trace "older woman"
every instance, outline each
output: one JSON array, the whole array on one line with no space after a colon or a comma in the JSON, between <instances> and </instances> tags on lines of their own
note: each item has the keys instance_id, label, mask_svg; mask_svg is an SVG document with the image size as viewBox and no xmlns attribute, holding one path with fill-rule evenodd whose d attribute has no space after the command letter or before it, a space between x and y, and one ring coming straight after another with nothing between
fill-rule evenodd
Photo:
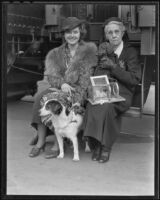
<instances>
[{"instance_id":1,"label":"older woman","mask_svg":"<svg viewBox=\"0 0 160 200\"><path fill-rule=\"evenodd\" d=\"M65 43L59 47L52 50L46 55L45 65L44 80L38 83L38 92L36 95L35 102L33 106L33 117L31 125L37 130L38 140L36 144L32 149L29 155L30 157L34 157L40 155L40 150L44 147L46 135L47 128L41 123L41 119L39 115L40 104L40 100L43 95L51 91L52 88L60 89L71 94L73 90L74 92L73 103L77 103L83 105L84 100L86 96L86 90L88 86L89 82L89 78L92 73L92 67L96 65L97 61L96 52L97 54L97 48L95 44L90 42L84 42L82 39L84 35L85 31L84 26L84 21L80 20L75 17L68 17L63 21L62 26L62 32L64 36ZM56 157L58 153L58 146L56 146L56 151L52 151L49 155L46 155L46 158Z\"/></svg>"},{"instance_id":2,"label":"older woman","mask_svg":"<svg viewBox=\"0 0 160 200\"><path fill-rule=\"evenodd\" d=\"M99 105L93 105L90 103L87 104L87 108L85 116L84 125L84 136L86 136L94 141L94 148L92 156L92 160L101 163L108 162L112 146L116 139L117 135L120 131L121 119L121 114L127 110L131 105L135 87L139 82L141 78L141 69L136 50L132 47L124 40L125 32L125 28L121 20L116 17L112 17L105 21L104 26L104 30L106 41L100 45L99 50L99 64L95 71L94 75L103 75L107 74L111 78L113 78L117 80L119 87L119 94L127 100L122 102L98 104Z\"/></svg>"}]
</instances>

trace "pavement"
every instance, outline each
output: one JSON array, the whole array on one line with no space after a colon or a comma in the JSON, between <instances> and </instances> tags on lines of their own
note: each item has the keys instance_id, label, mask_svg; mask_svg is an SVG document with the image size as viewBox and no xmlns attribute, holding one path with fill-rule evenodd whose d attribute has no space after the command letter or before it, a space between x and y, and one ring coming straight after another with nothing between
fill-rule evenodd
<instances>
[{"instance_id":1,"label":"pavement","mask_svg":"<svg viewBox=\"0 0 160 200\"><path fill-rule=\"evenodd\" d=\"M72 161L73 152L71 148L67 147L64 159L45 159L43 151L37 158L30 158L28 155L31 149L29 143L35 131L30 125L30 123L32 112L32 101L27 101L23 100L19 101L8 102L7 107L7 195L62 195L109 196L150 196L154 195L154 146L155 148L154 140L155 136L154 127L155 118L154 113L154 94L153 87L148 99L149 99L145 106L146 111L150 115L143 115L142 118L123 118L122 131L113 147L109 162L102 164L91 161L91 153L87 153L82 149L80 149L80 161L76 162Z\"/></svg>"}]
</instances>

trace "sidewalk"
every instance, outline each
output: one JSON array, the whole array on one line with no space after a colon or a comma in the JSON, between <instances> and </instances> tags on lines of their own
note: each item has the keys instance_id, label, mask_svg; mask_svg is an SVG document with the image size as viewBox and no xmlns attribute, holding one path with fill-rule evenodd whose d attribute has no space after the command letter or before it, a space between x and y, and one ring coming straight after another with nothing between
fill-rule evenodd
<instances>
[{"instance_id":1,"label":"sidewalk","mask_svg":"<svg viewBox=\"0 0 160 200\"><path fill-rule=\"evenodd\" d=\"M20 101L18 102L9 102L7 108L7 194L20 195L114 195L127 195L131 196L146 195L154 195L154 116L145 116L141 119L130 121L130 125L128 125L128 119L123 119L123 129L128 128L139 136L121 134L113 148L109 162L104 164L100 164L91 160L91 153L86 153L81 150L80 153L80 162L72 162L72 150L68 148L65 154L65 158L61 160L57 159L45 159L43 153L34 159L27 156L32 146L29 146L29 142L32 136L34 130L29 125L31 117L32 107L32 103Z\"/></svg>"}]
</instances>

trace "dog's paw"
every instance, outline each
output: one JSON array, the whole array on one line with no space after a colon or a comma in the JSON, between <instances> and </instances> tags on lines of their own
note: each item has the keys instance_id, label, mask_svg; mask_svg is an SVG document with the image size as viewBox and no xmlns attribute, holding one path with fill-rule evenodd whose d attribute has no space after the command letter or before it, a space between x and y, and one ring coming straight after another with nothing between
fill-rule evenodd
<instances>
[{"instance_id":1,"label":"dog's paw","mask_svg":"<svg viewBox=\"0 0 160 200\"><path fill-rule=\"evenodd\" d=\"M64 158L64 154L60 154L56 157L61 159Z\"/></svg>"},{"instance_id":2,"label":"dog's paw","mask_svg":"<svg viewBox=\"0 0 160 200\"><path fill-rule=\"evenodd\" d=\"M79 157L75 157L74 156L73 161L79 161L80 160Z\"/></svg>"}]
</instances>

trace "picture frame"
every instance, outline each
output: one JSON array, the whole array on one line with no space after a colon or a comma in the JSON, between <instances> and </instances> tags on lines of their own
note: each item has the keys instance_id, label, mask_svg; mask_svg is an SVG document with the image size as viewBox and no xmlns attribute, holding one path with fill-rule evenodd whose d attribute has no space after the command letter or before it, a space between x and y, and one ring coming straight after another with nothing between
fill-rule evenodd
<instances>
[{"instance_id":1,"label":"picture frame","mask_svg":"<svg viewBox=\"0 0 160 200\"><path fill-rule=\"evenodd\" d=\"M102 86L109 85L109 80L107 75L101 75L99 76L91 76L90 79L93 87L94 86Z\"/></svg>"}]
</instances>

